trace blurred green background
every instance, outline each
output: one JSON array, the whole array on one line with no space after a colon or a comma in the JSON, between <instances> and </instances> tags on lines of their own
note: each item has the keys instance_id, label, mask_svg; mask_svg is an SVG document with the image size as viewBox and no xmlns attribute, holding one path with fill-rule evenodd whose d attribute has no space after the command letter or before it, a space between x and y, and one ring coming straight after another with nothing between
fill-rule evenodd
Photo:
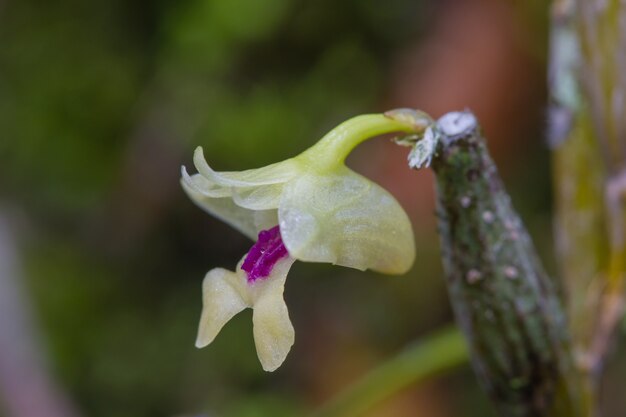
<instances>
[{"instance_id":1,"label":"blurred green background","mask_svg":"<svg viewBox=\"0 0 626 417\"><path fill-rule=\"evenodd\" d=\"M243 236L196 208L178 186L180 164L191 165L192 150L200 144L213 168L226 171L253 168L290 157L305 149L338 123L354 115L400 107L418 107L435 115L467 107L477 112L513 198L553 274L549 156L544 137L547 7L532 3L517 9L500 1L370 0L156 0L76 1L0 0L0 252L4 250L0 291L0 387L0 414L10 417L103 416L119 417L170 416L301 416L326 401L359 376L427 332L451 321L440 265L430 173L407 171L404 161L406 151L383 139L362 145L349 159L349 165L392 190L413 219L418 249L416 265L405 277L389 277L325 265L295 264L286 287L286 299L296 331L296 343L282 368L270 375L262 371L255 354L249 310L233 319L210 347L199 351L193 346L201 307L200 286L206 270L218 266L232 269L251 243ZM492 412L467 366L456 373L406 391L372 411L371 416L488 416ZM624 359L611 372L626 372Z\"/></svg>"}]
</instances>

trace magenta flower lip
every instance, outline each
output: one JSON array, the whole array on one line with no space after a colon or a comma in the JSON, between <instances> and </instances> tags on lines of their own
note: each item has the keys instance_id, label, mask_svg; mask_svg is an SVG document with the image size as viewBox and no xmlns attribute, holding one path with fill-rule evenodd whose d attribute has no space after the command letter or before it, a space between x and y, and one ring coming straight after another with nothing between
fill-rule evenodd
<instances>
[{"instance_id":1,"label":"magenta flower lip","mask_svg":"<svg viewBox=\"0 0 626 417\"><path fill-rule=\"evenodd\" d=\"M263 230L259 233L257 242L250 249L242 265L241 269L246 272L248 279L248 283L253 283L258 279L267 278L271 273L273 268L278 261L289 254L281 238L279 226L278 225L268 230Z\"/></svg>"}]
</instances>

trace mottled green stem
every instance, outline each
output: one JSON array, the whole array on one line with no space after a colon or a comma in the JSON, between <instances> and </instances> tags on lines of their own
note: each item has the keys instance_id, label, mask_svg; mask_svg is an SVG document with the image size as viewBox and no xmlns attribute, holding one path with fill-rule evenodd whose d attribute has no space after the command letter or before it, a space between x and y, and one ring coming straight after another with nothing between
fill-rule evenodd
<instances>
[{"instance_id":1,"label":"mottled green stem","mask_svg":"<svg viewBox=\"0 0 626 417\"><path fill-rule=\"evenodd\" d=\"M475 118L470 112L448 114L438 121L436 128L440 136L432 166L436 175L439 227L442 245L443 259L450 299L457 319L469 343L473 366L500 415L504 417L561 417L588 416L588 409L583 381L575 368L570 348L566 318L554 285L543 268L524 225L515 211L499 177Z\"/></svg>"}]
</instances>

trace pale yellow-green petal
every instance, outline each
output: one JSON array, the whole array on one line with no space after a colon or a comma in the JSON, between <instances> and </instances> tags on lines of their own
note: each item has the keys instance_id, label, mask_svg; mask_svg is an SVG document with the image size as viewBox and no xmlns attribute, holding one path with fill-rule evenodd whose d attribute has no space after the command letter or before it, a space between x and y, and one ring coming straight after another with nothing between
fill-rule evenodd
<instances>
[{"instance_id":1,"label":"pale yellow-green petal","mask_svg":"<svg viewBox=\"0 0 626 417\"><path fill-rule=\"evenodd\" d=\"M220 186L237 187L245 187L283 183L293 178L298 175L300 168L300 164L293 159L289 159L284 161L256 169L251 169L242 171L224 172L219 172L215 171L209 166L204 157L202 147L197 147L194 153L194 164L199 173L208 180Z\"/></svg>"},{"instance_id":2,"label":"pale yellow-green petal","mask_svg":"<svg viewBox=\"0 0 626 417\"><path fill-rule=\"evenodd\" d=\"M257 354L264 370L270 372L275 370L283 363L295 340L295 334L283 296L284 286L287 273L294 261L289 257L276 264L270 276L252 284L255 299L253 306L253 331Z\"/></svg>"},{"instance_id":3,"label":"pale yellow-green petal","mask_svg":"<svg viewBox=\"0 0 626 417\"><path fill-rule=\"evenodd\" d=\"M345 167L341 167L326 175L306 174L289 183L285 186L278 212L279 221L282 238L291 256L303 261L318 262L326 262L359 269L372 269L383 273L398 274L406 272L411 266L414 260L414 243L411 225L407 215L394 198L384 189Z\"/></svg>"},{"instance_id":4,"label":"pale yellow-green petal","mask_svg":"<svg viewBox=\"0 0 626 417\"><path fill-rule=\"evenodd\" d=\"M248 283L246 274L241 268L245 255L239 263L235 272L220 268L216 268L208 272L203 282L203 306L196 346L200 348L210 344L225 324L235 315L244 309L249 307L253 309L253 333L258 356L264 370L273 371L282 364L294 342L294 332L283 297L284 285L288 271L295 260L289 257L280 260L274 267L270 276L260 279L253 283Z\"/></svg>"},{"instance_id":5,"label":"pale yellow-green petal","mask_svg":"<svg viewBox=\"0 0 626 417\"><path fill-rule=\"evenodd\" d=\"M197 193L210 198L216 198L231 197L232 192L230 187L222 187L211 182L201 175L199 174L189 175L184 165L181 169L181 182L189 188L193 190Z\"/></svg>"},{"instance_id":6,"label":"pale yellow-green petal","mask_svg":"<svg viewBox=\"0 0 626 417\"><path fill-rule=\"evenodd\" d=\"M211 343L222 328L232 317L244 309L250 306L246 301L238 282L242 278L234 272L220 268L215 268L207 273L202 285L203 297L203 305L198 333L196 343L196 347L201 348Z\"/></svg>"},{"instance_id":7,"label":"pale yellow-green petal","mask_svg":"<svg viewBox=\"0 0 626 417\"><path fill-rule=\"evenodd\" d=\"M256 240L259 231L275 226L277 223L277 210L253 210L244 208L239 206L233 201L231 197L217 198L208 197L202 194L197 191L184 181L181 181L183 188L195 204L219 219L229 224L253 240Z\"/></svg>"},{"instance_id":8,"label":"pale yellow-green petal","mask_svg":"<svg viewBox=\"0 0 626 417\"><path fill-rule=\"evenodd\" d=\"M270 184L272 185L267 185L251 187L240 187L232 189L232 196L233 200L238 206L253 210L262 210L277 209L280 202L284 184Z\"/></svg>"}]
</instances>

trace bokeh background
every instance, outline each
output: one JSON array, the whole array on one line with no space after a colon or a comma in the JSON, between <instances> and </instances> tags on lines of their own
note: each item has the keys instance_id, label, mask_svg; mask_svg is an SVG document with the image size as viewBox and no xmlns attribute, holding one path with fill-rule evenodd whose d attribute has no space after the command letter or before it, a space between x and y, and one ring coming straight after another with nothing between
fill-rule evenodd
<instances>
[{"instance_id":1,"label":"bokeh background","mask_svg":"<svg viewBox=\"0 0 626 417\"><path fill-rule=\"evenodd\" d=\"M10 417L301 416L333 397L351 382L410 343L452 320L443 282L435 224L432 177L428 171L410 172L404 163L407 151L382 138L362 145L349 157L348 165L391 190L412 217L418 250L415 268L404 277L391 277L323 265L296 263L286 286L286 299L296 331L296 343L284 365L272 375L262 371L255 354L249 310L233 319L210 347L198 351L193 344L201 307L200 283L207 270L217 266L233 268L252 242L191 204L178 185L180 164L191 165L192 150L200 144L213 167L220 170L250 169L287 158L307 148L336 124L354 115L400 107L421 108L436 117L448 111L469 108L478 115L513 201L525 220L550 271L556 275L552 252L550 159L545 134L548 9L542 0L517 5L499 0L438 1L434 0L261 0L56 0L0 0L0 415ZM369 416L483 417L493 415L468 366L454 373L404 391L371 412ZM617 381L626 371L626 360L614 359L606 388L607 410L626 409Z\"/></svg>"}]
</instances>

